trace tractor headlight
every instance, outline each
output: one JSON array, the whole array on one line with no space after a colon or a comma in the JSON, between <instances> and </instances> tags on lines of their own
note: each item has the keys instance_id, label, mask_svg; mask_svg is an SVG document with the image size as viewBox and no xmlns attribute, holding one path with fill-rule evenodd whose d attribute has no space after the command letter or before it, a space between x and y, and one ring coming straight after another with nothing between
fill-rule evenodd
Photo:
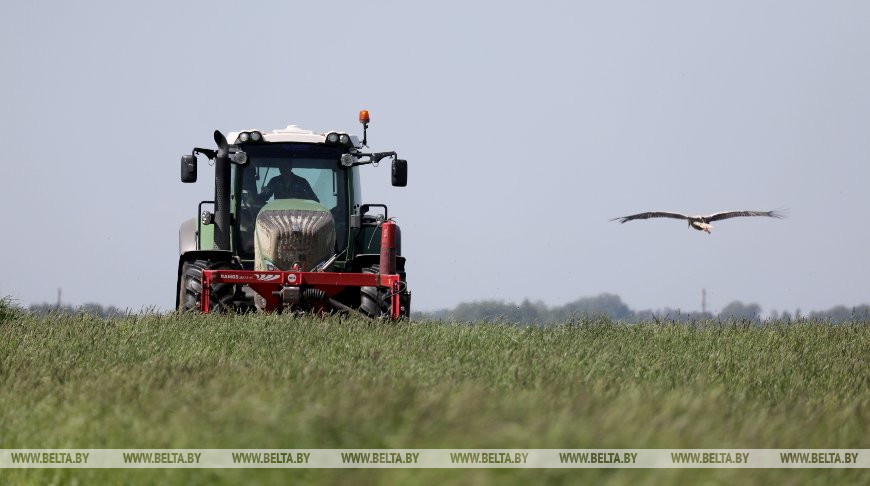
<instances>
[{"instance_id":1,"label":"tractor headlight","mask_svg":"<svg viewBox=\"0 0 870 486\"><path fill-rule=\"evenodd\" d=\"M250 140L250 134L247 132L243 132L239 135L238 140L238 141L242 143L246 142Z\"/></svg>"},{"instance_id":2,"label":"tractor headlight","mask_svg":"<svg viewBox=\"0 0 870 486\"><path fill-rule=\"evenodd\" d=\"M262 141L263 138L261 133L257 131L252 131L254 132L250 132L250 140L253 142L258 142Z\"/></svg>"},{"instance_id":3,"label":"tractor headlight","mask_svg":"<svg viewBox=\"0 0 870 486\"><path fill-rule=\"evenodd\" d=\"M341 164L346 167L350 167L354 165L353 164L357 162L357 158L355 157L351 154L342 154L340 160Z\"/></svg>"},{"instance_id":4,"label":"tractor headlight","mask_svg":"<svg viewBox=\"0 0 870 486\"><path fill-rule=\"evenodd\" d=\"M248 158L245 152L240 150L240 151L233 153L231 156L232 161L238 165L244 165L248 162Z\"/></svg>"},{"instance_id":5,"label":"tractor headlight","mask_svg":"<svg viewBox=\"0 0 870 486\"><path fill-rule=\"evenodd\" d=\"M326 137L326 142L331 144L338 143L340 138L338 133L334 132L330 132Z\"/></svg>"},{"instance_id":6,"label":"tractor headlight","mask_svg":"<svg viewBox=\"0 0 870 486\"><path fill-rule=\"evenodd\" d=\"M341 134L339 138L339 142L344 145L349 145L350 143L350 137L346 134Z\"/></svg>"}]
</instances>

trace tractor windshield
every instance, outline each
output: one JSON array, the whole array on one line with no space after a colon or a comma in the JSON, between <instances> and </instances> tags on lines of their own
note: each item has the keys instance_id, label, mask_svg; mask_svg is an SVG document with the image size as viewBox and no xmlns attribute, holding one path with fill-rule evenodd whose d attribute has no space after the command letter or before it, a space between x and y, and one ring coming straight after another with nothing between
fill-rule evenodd
<instances>
[{"instance_id":1,"label":"tractor windshield","mask_svg":"<svg viewBox=\"0 0 870 486\"><path fill-rule=\"evenodd\" d=\"M278 199L298 199L314 201L331 211L336 225L336 252L346 246L348 200L347 171L340 163L342 148L302 143L272 143L259 145L247 145L242 148L248 156L248 164L237 171L239 175L236 179L238 199L236 205L239 216L239 252L242 258L249 259L254 257L254 227L257 215L262 207L269 202Z\"/></svg>"}]
</instances>

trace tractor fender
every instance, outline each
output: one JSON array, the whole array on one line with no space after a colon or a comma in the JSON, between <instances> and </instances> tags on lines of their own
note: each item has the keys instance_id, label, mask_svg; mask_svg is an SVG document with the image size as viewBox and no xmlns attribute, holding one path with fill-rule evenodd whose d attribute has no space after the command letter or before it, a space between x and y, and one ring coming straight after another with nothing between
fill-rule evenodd
<instances>
[{"instance_id":1,"label":"tractor fender","mask_svg":"<svg viewBox=\"0 0 870 486\"><path fill-rule=\"evenodd\" d=\"M361 271L361 269L373 266L379 264L380 258L380 254L360 254L355 257L353 261L353 268L357 271ZM405 278L405 265L406 259L402 256L397 256L396 259L397 273L401 276L403 281Z\"/></svg>"},{"instance_id":2,"label":"tractor fender","mask_svg":"<svg viewBox=\"0 0 870 486\"><path fill-rule=\"evenodd\" d=\"M197 242L198 222L194 217L185 221L180 225L179 232L179 254L181 255L192 250L197 250Z\"/></svg>"}]
</instances>

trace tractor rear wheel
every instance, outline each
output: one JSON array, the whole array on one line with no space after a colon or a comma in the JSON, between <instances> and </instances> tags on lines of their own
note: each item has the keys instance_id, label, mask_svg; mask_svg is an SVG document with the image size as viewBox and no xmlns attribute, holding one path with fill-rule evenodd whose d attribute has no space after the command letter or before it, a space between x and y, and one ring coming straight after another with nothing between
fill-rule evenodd
<instances>
[{"instance_id":1,"label":"tractor rear wheel","mask_svg":"<svg viewBox=\"0 0 870 486\"><path fill-rule=\"evenodd\" d=\"M226 262L213 263L208 260L192 260L183 264L180 277L179 288L179 311L198 311L202 293L201 279L203 270L211 270L232 269L233 267L230 263ZM218 283L211 286L209 298L209 312L231 312L235 310L232 300L235 292L234 285L227 283Z\"/></svg>"}]
</instances>

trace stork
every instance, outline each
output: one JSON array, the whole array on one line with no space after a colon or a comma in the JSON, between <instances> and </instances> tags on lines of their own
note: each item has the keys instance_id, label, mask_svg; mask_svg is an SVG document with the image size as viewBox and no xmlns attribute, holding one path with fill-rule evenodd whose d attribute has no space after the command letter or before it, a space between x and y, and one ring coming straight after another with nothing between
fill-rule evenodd
<instances>
[{"instance_id":1,"label":"stork","mask_svg":"<svg viewBox=\"0 0 870 486\"><path fill-rule=\"evenodd\" d=\"M708 215L702 215L690 216L678 213L671 212L657 211L640 213L611 219L611 221L619 221L623 223L634 220L654 218L664 218L683 219L688 221L689 227L710 234L712 227L711 222L737 217L763 216L781 219L785 217L784 213L776 210L772 211L745 211L728 211L720 212Z\"/></svg>"}]
</instances>

